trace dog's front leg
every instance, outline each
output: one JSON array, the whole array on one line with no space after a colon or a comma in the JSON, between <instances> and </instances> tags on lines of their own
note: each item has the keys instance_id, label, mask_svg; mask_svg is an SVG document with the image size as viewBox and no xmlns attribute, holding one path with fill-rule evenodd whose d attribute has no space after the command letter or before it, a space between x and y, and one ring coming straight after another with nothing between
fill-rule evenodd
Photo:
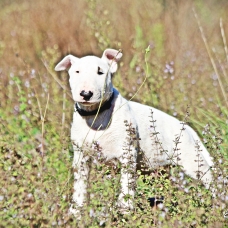
<instances>
[{"instance_id":1,"label":"dog's front leg","mask_svg":"<svg viewBox=\"0 0 228 228\"><path fill-rule=\"evenodd\" d=\"M120 193L117 205L123 213L125 213L132 209L133 209L133 200L135 191L136 179L136 153L135 148L130 148L130 150L128 151L124 151L123 154L120 159L121 165L121 180L120 178L121 186L121 193Z\"/></svg>"},{"instance_id":2,"label":"dog's front leg","mask_svg":"<svg viewBox=\"0 0 228 228\"><path fill-rule=\"evenodd\" d=\"M81 217L81 209L86 200L87 186L89 170L88 164L88 157L84 155L82 150L78 147L74 145L73 144L74 152L73 168L74 172L74 188L73 199L73 203L70 208L70 213L74 214L79 220Z\"/></svg>"}]
</instances>

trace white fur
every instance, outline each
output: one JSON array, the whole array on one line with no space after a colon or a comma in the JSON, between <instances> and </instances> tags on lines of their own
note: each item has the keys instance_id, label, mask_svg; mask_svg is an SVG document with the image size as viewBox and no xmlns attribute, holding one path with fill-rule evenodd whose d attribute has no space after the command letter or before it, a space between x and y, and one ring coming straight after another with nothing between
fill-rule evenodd
<instances>
[{"instance_id":1,"label":"white fur","mask_svg":"<svg viewBox=\"0 0 228 228\"><path fill-rule=\"evenodd\" d=\"M132 208L132 203L129 199L128 203L123 199L124 195L128 193L134 196L134 191L128 187L128 182L134 181L132 175L124 171L124 164L129 164L129 159L131 159L132 164L136 164L137 155L139 148L133 143L131 146L131 156L123 156L124 151L123 149L126 142L127 135L126 128L124 121L126 120L136 129L137 135L142 140L139 140L139 145L147 157L152 168L169 164L175 164L176 159L168 159L174 155L175 140L180 134L183 125L175 118L163 112L151 107L134 102L128 101L120 95L120 93L112 87L111 74L117 70L117 62L123 55L117 51L112 49L108 49L104 51L102 58L91 56L87 56L80 59L71 55L66 56L54 69L58 71L67 69L69 66L70 85L74 101L77 102L78 106L86 111L97 110L102 99L102 104L109 99L114 91L114 98L110 109L99 113L92 127L95 116L81 116L78 112L74 112L71 132L71 136L74 146L74 157L73 166L75 169L75 178L73 199L77 208L83 205L85 198L89 169L86 165L86 158L81 150L86 143L91 144L96 139L102 148L102 152L107 159L118 158L121 162L123 166L121 173L121 192L118 203L123 209ZM196 172L198 169L196 161L197 155L196 142L200 143L200 154L204 165L200 170L206 174L202 177L202 181L208 186L212 179L210 168L213 164L211 157L192 128L185 126L179 141L181 142L177 147L180 154L178 164L182 166L186 174L196 179ZM93 95L87 102L80 95L80 91L92 91ZM150 127L151 123L151 109L153 112L154 126L159 135L149 136L156 131ZM155 137L158 137L161 145L155 143ZM98 75L98 67L104 73ZM160 153L162 147L166 152ZM78 210L72 209L73 214Z\"/></svg>"}]
</instances>

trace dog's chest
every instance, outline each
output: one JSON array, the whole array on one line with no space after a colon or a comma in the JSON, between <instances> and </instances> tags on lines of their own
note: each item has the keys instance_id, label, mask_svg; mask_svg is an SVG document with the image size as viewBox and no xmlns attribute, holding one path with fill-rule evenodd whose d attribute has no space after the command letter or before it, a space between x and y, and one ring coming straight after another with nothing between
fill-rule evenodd
<instances>
[{"instance_id":1,"label":"dog's chest","mask_svg":"<svg viewBox=\"0 0 228 228\"><path fill-rule=\"evenodd\" d=\"M119 129L122 127L115 125L112 120L112 122L107 128L96 130L92 129L82 117L78 116L74 116L74 117L71 129L71 140L75 143L80 147L88 146L92 146L93 142L97 142L102 149L102 154L109 159L120 156L121 155L121 151L123 144L123 142L126 136L126 132L127 131Z\"/></svg>"}]
</instances>

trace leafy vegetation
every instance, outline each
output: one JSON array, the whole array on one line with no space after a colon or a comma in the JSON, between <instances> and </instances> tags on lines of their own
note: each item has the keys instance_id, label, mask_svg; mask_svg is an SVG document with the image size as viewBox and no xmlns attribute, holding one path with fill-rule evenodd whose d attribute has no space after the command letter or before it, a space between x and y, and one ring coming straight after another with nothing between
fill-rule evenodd
<instances>
[{"instance_id":1,"label":"leafy vegetation","mask_svg":"<svg viewBox=\"0 0 228 228\"><path fill-rule=\"evenodd\" d=\"M0 157L0 227L171 227L228 227L228 221L223 215L228 209L227 179L228 175L228 53L227 47L228 23L226 16L228 6L226 1L204 0L186 1L159 1L113 0L109 1L93 0L78 0L38 1L26 0L10 1L2 0L0 4L0 23L1 27L0 46ZM89 200L86 207L82 209L83 220L78 221L68 213L73 190L72 159L73 154L70 138L70 127L73 110L73 103L68 85L67 73L58 74L53 70L56 63L67 53L83 56L89 54L101 56L103 50L108 47L122 49L124 56L114 80L114 84L126 98L130 99L141 85L147 74L147 78L134 100L160 109L184 121L188 105L190 113L188 124L197 130L214 159L216 166L213 185L217 191L215 199L200 183L187 177L176 167L162 168L146 175L139 172L135 174L137 180L134 211L123 215L115 205L119 189L119 161L110 161L109 165L104 163L99 145L94 146L94 154L90 154L93 162L90 177ZM148 201L150 197L164 198L164 202L152 209ZM149 44L150 50L145 60L145 49ZM135 131L128 124L125 130ZM130 133L128 140L135 140ZM96 156L99 151L101 157Z\"/></svg>"}]
</instances>

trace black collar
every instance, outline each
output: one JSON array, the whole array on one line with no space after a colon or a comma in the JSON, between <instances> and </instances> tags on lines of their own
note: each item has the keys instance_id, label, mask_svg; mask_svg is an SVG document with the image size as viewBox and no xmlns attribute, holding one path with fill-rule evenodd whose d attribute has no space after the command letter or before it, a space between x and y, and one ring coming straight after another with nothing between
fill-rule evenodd
<instances>
[{"instance_id":1,"label":"black collar","mask_svg":"<svg viewBox=\"0 0 228 228\"><path fill-rule=\"evenodd\" d=\"M96 115L98 111L98 109L91 111L86 111L80 108L79 107L76 102L75 107L76 111L82 116L89 116ZM104 103L103 106L100 107L99 112L100 113L110 108L111 107L111 103L114 97L114 93L113 91L112 95L109 100Z\"/></svg>"}]
</instances>

